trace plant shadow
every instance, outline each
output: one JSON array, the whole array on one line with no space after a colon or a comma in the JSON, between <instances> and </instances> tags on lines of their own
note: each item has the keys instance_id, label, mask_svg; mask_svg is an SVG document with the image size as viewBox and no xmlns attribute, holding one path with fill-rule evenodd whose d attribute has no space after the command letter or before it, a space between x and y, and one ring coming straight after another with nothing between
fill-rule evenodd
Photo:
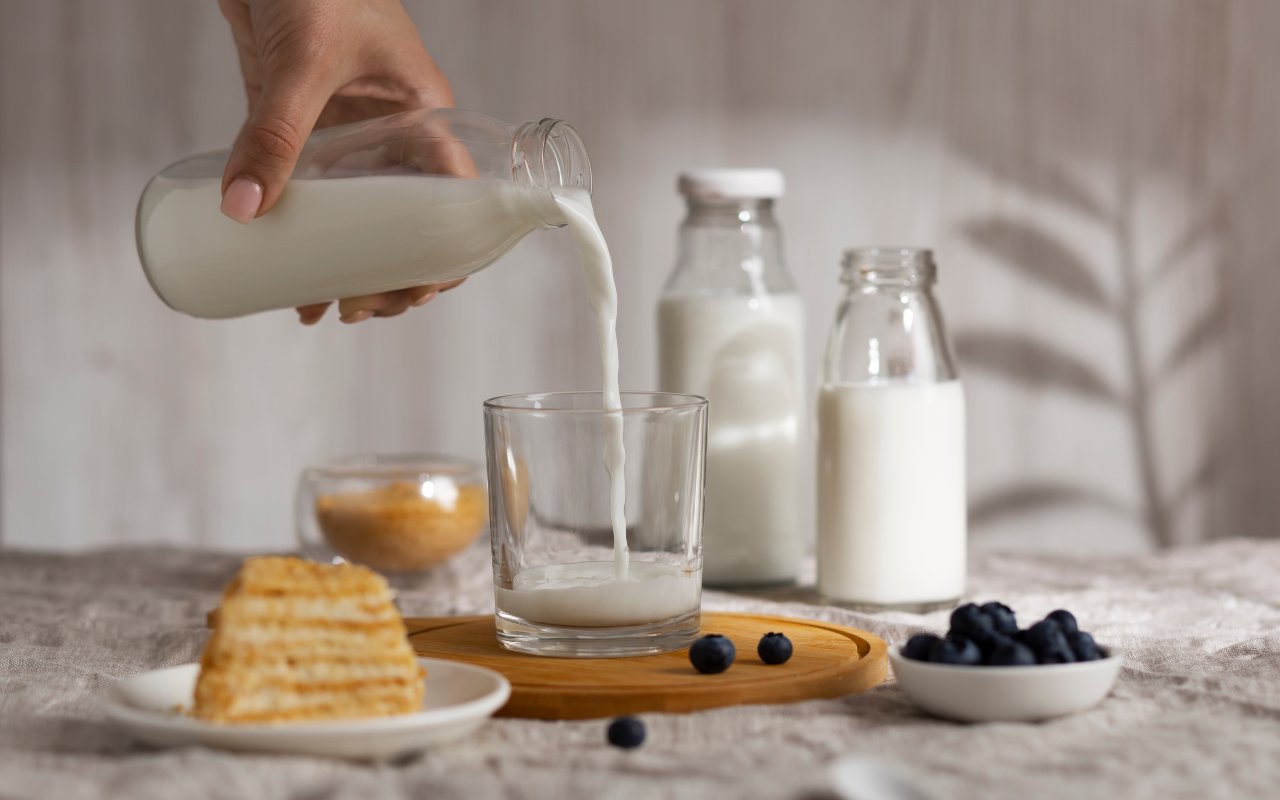
<instances>
[{"instance_id":1,"label":"plant shadow","mask_svg":"<svg viewBox=\"0 0 1280 800\"><path fill-rule=\"evenodd\" d=\"M955 149L963 159L996 180L1012 184L1028 196L1083 217L1105 237L1115 257L1112 264L1090 264L1057 234L1031 221L1002 216L985 216L961 221L958 232L975 249L1021 278L1070 300L1102 318L1117 331L1124 353L1123 376L1119 383L1061 344L1020 331L977 328L960 332L954 339L962 367L1002 378L1023 387L1052 392L1065 392L1109 406L1122 415L1133 436L1142 496L1136 508L1125 498L1063 484L1030 481L1002 488L974 503L969 520L979 526L1001 518L1056 507L1085 506L1108 511L1140 523L1158 546L1172 545L1176 520L1194 495L1213 485L1220 477L1220 452L1210 451L1187 479L1169 491L1163 489L1154 404L1183 368L1223 336L1229 320L1220 279L1225 266L1216 260L1209 265L1219 286L1208 307L1181 323L1167 354L1158 364L1148 363L1151 346L1140 317L1156 290L1178 270L1187 268L1193 254L1220 231L1225 223L1222 197L1208 197L1186 225L1176 231L1147 270L1137 254L1134 192L1122 190L1116 204L1104 203L1061 167L1036 162L1013 169L998 155L981 146L959 144ZM1097 276L1108 266L1119 271L1119 289L1109 292Z\"/></svg>"}]
</instances>

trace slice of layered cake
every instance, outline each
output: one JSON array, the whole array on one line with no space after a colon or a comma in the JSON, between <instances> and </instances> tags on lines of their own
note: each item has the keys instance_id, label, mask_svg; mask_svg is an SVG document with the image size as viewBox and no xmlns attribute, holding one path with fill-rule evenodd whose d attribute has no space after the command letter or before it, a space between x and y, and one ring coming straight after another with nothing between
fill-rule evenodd
<instances>
[{"instance_id":1,"label":"slice of layered cake","mask_svg":"<svg viewBox=\"0 0 1280 800\"><path fill-rule=\"evenodd\" d=\"M385 579L370 570L350 564L331 566L289 557L250 557L224 591L213 632L205 648L195 692L194 716L214 722L276 722L385 716L420 711L424 692L423 673L415 658Z\"/></svg>"}]
</instances>

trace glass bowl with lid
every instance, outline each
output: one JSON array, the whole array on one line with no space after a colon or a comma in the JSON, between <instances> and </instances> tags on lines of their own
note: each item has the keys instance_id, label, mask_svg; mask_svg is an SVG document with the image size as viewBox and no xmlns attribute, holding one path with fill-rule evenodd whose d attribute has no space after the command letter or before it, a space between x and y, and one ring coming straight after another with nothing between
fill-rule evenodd
<instances>
[{"instance_id":1,"label":"glass bowl with lid","mask_svg":"<svg viewBox=\"0 0 1280 800\"><path fill-rule=\"evenodd\" d=\"M315 560L333 563L344 561L361 564L385 574L414 574L439 566L468 548L486 526L488 514L484 466L464 459L428 454L364 454L344 457L303 470L298 486L295 511L298 540L305 555Z\"/></svg>"}]
</instances>

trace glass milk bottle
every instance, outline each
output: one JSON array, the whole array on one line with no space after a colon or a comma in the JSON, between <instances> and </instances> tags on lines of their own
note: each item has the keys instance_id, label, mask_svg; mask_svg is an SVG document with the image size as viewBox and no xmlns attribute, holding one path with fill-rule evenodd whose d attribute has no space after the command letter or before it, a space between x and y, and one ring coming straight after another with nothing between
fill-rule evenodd
<instances>
[{"instance_id":1,"label":"glass milk bottle","mask_svg":"<svg viewBox=\"0 0 1280 800\"><path fill-rule=\"evenodd\" d=\"M317 131L309 138L281 199L269 213L244 226L219 214L222 177L228 151L195 155L165 168L148 183L138 204L136 228L139 255L152 288L170 307L196 317L223 318L453 280L483 269L533 230L564 225L554 194L590 194L592 176L586 151L577 133L565 122L549 119L514 126L474 112L452 109L413 111Z\"/></svg>"},{"instance_id":2,"label":"glass milk bottle","mask_svg":"<svg viewBox=\"0 0 1280 800\"><path fill-rule=\"evenodd\" d=\"M818 556L818 591L827 598L858 606L920 610L951 605L964 593L966 560L965 400L933 290L936 268L930 250L909 248L858 248L845 251L842 280L847 289L828 340L818 404Z\"/></svg>"},{"instance_id":3,"label":"glass milk bottle","mask_svg":"<svg viewBox=\"0 0 1280 800\"><path fill-rule=\"evenodd\" d=\"M678 264L666 284L658 309L660 389L704 396L709 400L703 542L705 584L724 586L790 582L796 578L802 551L800 492L800 451L805 402L802 304L784 264L780 234L772 206L784 191L783 175L773 169L714 169L681 174L678 186L688 203L688 213L680 229Z\"/></svg>"}]
</instances>

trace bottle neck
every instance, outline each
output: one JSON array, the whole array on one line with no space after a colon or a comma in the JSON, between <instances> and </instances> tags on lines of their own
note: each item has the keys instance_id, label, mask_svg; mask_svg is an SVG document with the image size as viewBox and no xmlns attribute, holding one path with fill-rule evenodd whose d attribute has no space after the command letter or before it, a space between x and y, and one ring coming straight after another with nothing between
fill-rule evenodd
<instances>
[{"instance_id":1,"label":"bottle neck","mask_svg":"<svg viewBox=\"0 0 1280 800\"><path fill-rule=\"evenodd\" d=\"M710 200L690 197L687 215L680 228L678 263L665 288L669 294L736 294L757 295L792 292L794 285L784 266L780 231L773 214L773 200L732 198Z\"/></svg>"},{"instance_id":2,"label":"bottle neck","mask_svg":"<svg viewBox=\"0 0 1280 800\"><path fill-rule=\"evenodd\" d=\"M734 199L710 200L690 198L684 226L702 226L722 228L740 228L751 225L772 227L776 225L773 210L775 202L771 199L740 198Z\"/></svg>"},{"instance_id":3,"label":"bottle neck","mask_svg":"<svg viewBox=\"0 0 1280 800\"><path fill-rule=\"evenodd\" d=\"M842 281L849 287L830 334L823 371L824 382L832 384L931 383L954 380L957 376L954 359L939 308L931 290L937 275L931 251L924 248L854 248L844 253Z\"/></svg>"},{"instance_id":4,"label":"bottle neck","mask_svg":"<svg viewBox=\"0 0 1280 800\"><path fill-rule=\"evenodd\" d=\"M554 195L580 192L589 196L592 188L592 175L590 161L584 144L575 129L564 121L546 118L538 122L528 122L516 128L511 147L511 168L512 180L518 187L535 191L543 196L539 203L539 213L545 227L558 227L564 224L554 201Z\"/></svg>"},{"instance_id":5,"label":"bottle neck","mask_svg":"<svg viewBox=\"0 0 1280 800\"><path fill-rule=\"evenodd\" d=\"M907 291L929 291L936 282L936 267L931 250L920 248L898 247L866 247L848 249L844 255L841 281L850 287L850 291L874 291L882 289L896 292Z\"/></svg>"}]
</instances>

